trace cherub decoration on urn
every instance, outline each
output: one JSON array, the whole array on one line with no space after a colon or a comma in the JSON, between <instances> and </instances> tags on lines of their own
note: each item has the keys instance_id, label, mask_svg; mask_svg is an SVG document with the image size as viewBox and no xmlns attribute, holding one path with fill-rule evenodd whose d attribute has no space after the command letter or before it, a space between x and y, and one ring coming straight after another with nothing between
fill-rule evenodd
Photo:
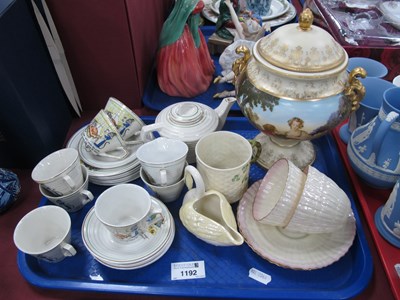
<instances>
[{"instance_id":1,"label":"cherub decoration on urn","mask_svg":"<svg viewBox=\"0 0 400 300\"><path fill-rule=\"evenodd\" d=\"M287 158L303 169L314 161L316 153L311 140L322 136L338 125L346 118L352 110L356 110L365 93L365 88L357 78L366 76L365 70L361 68L356 68L347 73L348 57L346 52L334 39L328 32L319 27L312 25L313 17L311 10L305 9L300 15L298 24L293 23L282 26L255 43L251 52L247 47L241 46L236 49L237 53L244 54L242 58L236 60L234 68L235 74L235 88L237 101L243 113L255 127L262 132L255 139L262 144L263 150L258 160L259 164L267 169L280 158Z\"/></svg>"},{"instance_id":2,"label":"cherub decoration on urn","mask_svg":"<svg viewBox=\"0 0 400 300\"><path fill-rule=\"evenodd\" d=\"M157 55L157 77L159 86L162 91L170 96L190 98L201 94L207 90L212 81L215 68L214 63L210 55L204 36L199 28L200 18L200 13L205 4L200 0L176 0L174 7L164 24L160 35L159 48Z\"/></svg>"}]
</instances>

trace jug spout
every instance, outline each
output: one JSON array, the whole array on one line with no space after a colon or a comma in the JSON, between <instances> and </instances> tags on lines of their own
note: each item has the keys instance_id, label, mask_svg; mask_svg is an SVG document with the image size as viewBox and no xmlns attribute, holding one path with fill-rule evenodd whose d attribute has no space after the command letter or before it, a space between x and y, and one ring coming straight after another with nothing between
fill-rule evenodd
<instances>
[{"instance_id":1,"label":"jug spout","mask_svg":"<svg viewBox=\"0 0 400 300\"><path fill-rule=\"evenodd\" d=\"M235 97L227 97L222 100L220 104L215 110L216 114L217 113L219 121L218 120L218 125L217 130L221 130L224 125L229 112L234 103L235 103L236 99Z\"/></svg>"}]
</instances>

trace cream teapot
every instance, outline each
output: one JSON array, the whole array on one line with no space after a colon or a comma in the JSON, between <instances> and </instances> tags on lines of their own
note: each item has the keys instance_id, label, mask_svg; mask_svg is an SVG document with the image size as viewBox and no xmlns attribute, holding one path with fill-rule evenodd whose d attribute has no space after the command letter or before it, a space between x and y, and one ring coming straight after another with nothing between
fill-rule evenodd
<instances>
[{"instance_id":1,"label":"cream teapot","mask_svg":"<svg viewBox=\"0 0 400 300\"><path fill-rule=\"evenodd\" d=\"M184 141L188 145L189 149L187 159L188 163L192 163L196 162L194 149L197 142L200 138L209 133L220 130L223 126L225 122L230 109L236 100L233 96L223 99L218 107L214 109L204 104L196 102L188 101L173 104L163 109L157 116L154 124L143 126L141 130L141 136L144 141L149 140L152 132L156 131L163 137L176 139Z\"/></svg>"}]
</instances>

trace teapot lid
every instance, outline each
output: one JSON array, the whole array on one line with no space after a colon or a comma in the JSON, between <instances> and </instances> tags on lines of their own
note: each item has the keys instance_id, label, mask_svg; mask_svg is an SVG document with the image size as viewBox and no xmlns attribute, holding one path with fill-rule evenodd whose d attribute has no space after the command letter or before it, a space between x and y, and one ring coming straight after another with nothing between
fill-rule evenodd
<instances>
[{"instance_id":1,"label":"teapot lid","mask_svg":"<svg viewBox=\"0 0 400 300\"><path fill-rule=\"evenodd\" d=\"M159 131L160 135L171 138L176 138L185 141L196 141L205 134L217 130L219 119L216 112L208 106L201 103L187 101L170 105L161 111L156 118L156 123L162 123L163 125Z\"/></svg>"},{"instance_id":2,"label":"teapot lid","mask_svg":"<svg viewBox=\"0 0 400 300\"><path fill-rule=\"evenodd\" d=\"M328 32L319 27L312 25L313 17L311 10L307 7L300 15L298 24L293 23L282 26L260 40L253 51L258 53L261 57L274 66L285 70L306 73L327 71L341 66L347 58L345 51L334 39Z\"/></svg>"}]
</instances>

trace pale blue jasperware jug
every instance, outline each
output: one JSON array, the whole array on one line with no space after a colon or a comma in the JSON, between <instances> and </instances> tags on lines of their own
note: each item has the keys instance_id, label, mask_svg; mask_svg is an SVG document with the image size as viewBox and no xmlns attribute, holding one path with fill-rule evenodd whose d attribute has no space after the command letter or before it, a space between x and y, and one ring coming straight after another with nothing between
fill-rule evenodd
<instances>
[{"instance_id":1,"label":"pale blue jasperware jug","mask_svg":"<svg viewBox=\"0 0 400 300\"><path fill-rule=\"evenodd\" d=\"M348 144L347 151L351 165L355 172L368 184L377 188L392 188L400 176L400 113L400 87L394 87L385 91L383 98L383 102L380 108L378 115L369 122L364 125L357 128L353 131Z\"/></svg>"}]
</instances>

